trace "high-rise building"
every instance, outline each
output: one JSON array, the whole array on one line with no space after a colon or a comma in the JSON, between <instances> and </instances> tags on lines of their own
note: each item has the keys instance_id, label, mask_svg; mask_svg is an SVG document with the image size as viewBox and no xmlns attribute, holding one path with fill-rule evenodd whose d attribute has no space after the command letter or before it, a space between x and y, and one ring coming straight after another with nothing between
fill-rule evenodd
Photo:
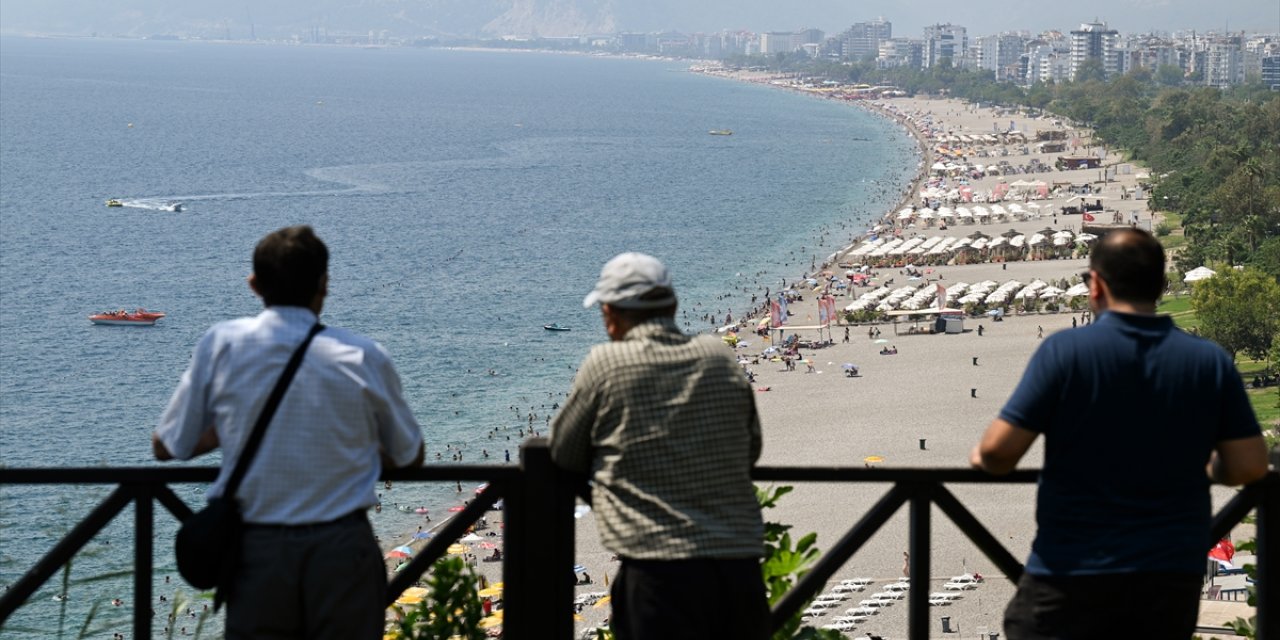
<instances>
[{"instance_id":1,"label":"high-rise building","mask_svg":"<svg viewBox=\"0 0 1280 640\"><path fill-rule=\"evenodd\" d=\"M949 59L953 66L960 66L959 62L968 47L967 31L965 27L948 23L929 26L924 28L924 47L922 63L922 67L927 68L935 66L943 59Z\"/></svg>"},{"instance_id":2,"label":"high-rise building","mask_svg":"<svg viewBox=\"0 0 1280 640\"><path fill-rule=\"evenodd\" d=\"M1117 31L1107 28L1106 23L1083 23L1078 30L1071 31L1070 69L1070 80L1076 80L1080 70L1088 60L1097 60L1101 65L1105 77L1110 78L1119 74L1120 61L1117 46L1119 35Z\"/></svg>"},{"instance_id":3,"label":"high-rise building","mask_svg":"<svg viewBox=\"0 0 1280 640\"><path fill-rule=\"evenodd\" d=\"M977 38L975 47L976 55L975 65L979 68L995 72L996 78L1002 80L1017 77L1020 56L1024 53L1026 40L1019 34L1007 34L991 35Z\"/></svg>"},{"instance_id":4,"label":"high-rise building","mask_svg":"<svg viewBox=\"0 0 1280 640\"><path fill-rule=\"evenodd\" d=\"M1244 83L1245 71L1243 50L1239 38L1235 37L1228 37L1219 39L1208 43L1205 49L1204 80L1205 85L1223 88Z\"/></svg>"},{"instance_id":5,"label":"high-rise building","mask_svg":"<svg viewBox=\"0 0 1280 640\"><path fill-rule=\"evenodd\" d=\"M877 67L882 69L899 67L920 68L922 64L923 41L904 38L892 38L881 41L877 55Z\"/></svg>"},{"instance_id":6,"label":"high-rise building","mask_svg":"<svg viewBox=\"0 0 1280 640\"><path fill-rule=\"evenodd\" d=\"M1261 78L1262 84L1274 91L1280 91L1280 53L1273 55L1268 55L1261 57Z\"/></svg>"},{"instance_id":7,"label":"high-rise building","mask_svg":"<svg viewBox=\"0 0 1280 640\"><path fill-rule=\"evenodd\" d=\"M881 42L888 40L892 37L892 23L880 18L874 21L856 23L838 37L842 44L842 58L850 60L860 60L870 55L878 55Z\"/></svg>"}]
</instances>

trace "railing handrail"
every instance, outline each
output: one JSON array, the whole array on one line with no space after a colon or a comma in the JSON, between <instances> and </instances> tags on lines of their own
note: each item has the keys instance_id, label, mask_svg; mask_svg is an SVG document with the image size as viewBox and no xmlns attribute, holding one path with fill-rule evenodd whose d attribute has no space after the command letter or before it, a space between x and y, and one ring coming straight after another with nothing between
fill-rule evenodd
<instances>
[{"instance_id":1,"label":"railing handrail","mask_svg":"<svg viewBox=\"0 0 1280 640\"><path fill-rule=\"evenodd\" d=\"M573 625L569 615L572 590L568 582L546 579L573 559L573 494L583 481L552 466L545 438L534 438L521 445L520 464L433 465L383 471L382 480L417 482L472 480L492 482L493 493L473 500L391 583L392 590L402 590L429 568L451 537L460 533L498 499L505 500L507 535L503 571L506 584L507 638L571 638ZM1025 469L998 477L967 468L905 468L818 466L763 466L753 469L753 479L761 482L833 483L885 483L893 485L773 609L773 625L775 629L807 603L862 544L902 506L909 507L911 578L919 585L930 575L931 509L934 504L1011 579L1016 580L1023 567L947 489L946 484L1030 484L1038 481L1039 470ZM135 503L135 638L150 638L150 615L143 615L150 597L154 500L180 520L191 511L167 485L214 482L220 469L212 466L167 465L119 467L0 467L0 485L117 485L115 490L27 573L49 576L125 506ZM1280 548L1280 473L1275 472L1237 493L1214 517L1212 531L1214 540L1257 509L1258 638L1276 639L1280 599L1273 549ZM923 590L912 590L908 604L908 633L911 638L928 638L928 607ZM0 594L0 627L19 605L18 593ZM35 589L25 575L27 596Z\"/></svg>"}]
</instances>

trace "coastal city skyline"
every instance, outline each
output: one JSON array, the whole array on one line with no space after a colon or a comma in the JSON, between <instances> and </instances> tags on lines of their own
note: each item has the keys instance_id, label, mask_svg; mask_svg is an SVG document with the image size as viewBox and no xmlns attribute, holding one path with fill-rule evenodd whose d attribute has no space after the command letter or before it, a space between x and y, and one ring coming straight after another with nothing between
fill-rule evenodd
<instances>
[{"instance_id":1,"label":"coastal city skyline","mask_svg":"<svg viewBox=\"0 0 1280 640\"><path fill-rule=\"evenodd\" d=\"M1064 5L1033 5L980 0L962 5L934 0L905 4L878 0L854 4L835 0L815 0L795 6L757 0L738 2L711 0L691 3L663 0L642 3L631 0L497 0L485 3L469 3L458 0L393 0L375 5L345 5L325 0L315 2L287 1L264 7L232 7L210 0L202 0L177 7L148 0L128 0L107 5L81 0L13 0L0 7L0 34L85 35L143 37L160 34L203 39L304 39L311 30L344 35L372 33L391 40L430 37L564 37L626 32L711 33L725 31L759 32L813 28L834 34L855 23L878 19L893 22L900 33L918 33L932 24L965 23L974 35L1019 31L1034 33L1069 29L1082 22L1104 22L1124 33L1170 33L1182 31L1248 33L1280 32L1280 11L1264 0L1232 0L1210 4L1181 0L1092 0Z\"/></svg>"}]
</instances>

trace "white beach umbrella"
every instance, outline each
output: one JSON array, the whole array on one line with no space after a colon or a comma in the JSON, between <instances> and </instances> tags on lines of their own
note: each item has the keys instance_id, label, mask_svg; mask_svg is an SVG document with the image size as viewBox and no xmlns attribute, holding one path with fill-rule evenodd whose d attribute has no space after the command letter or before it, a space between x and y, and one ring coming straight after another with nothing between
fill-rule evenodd
<instances>
[{"instance_id":1,"label":"white beach umbrella","mask_svg":"<svg viewBox=\"0 0 1280 640\"><path fill-rule=\"evenodd\" d=\"M1200 266L1189 271L1184 275L1184 282L1189 283L1206 279L1216 275L1216 272L1204 266Z\"/></svg>"}]
</instances>

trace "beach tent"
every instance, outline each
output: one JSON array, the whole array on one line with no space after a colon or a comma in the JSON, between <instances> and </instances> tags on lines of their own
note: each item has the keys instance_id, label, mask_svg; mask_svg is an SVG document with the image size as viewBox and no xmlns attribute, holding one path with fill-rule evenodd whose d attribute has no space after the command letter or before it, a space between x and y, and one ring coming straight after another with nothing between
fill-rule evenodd
<instances>
[{"instance_id":1,"label":"beach tent","mask_svg":"<svg viewBox=\"0 0 1280 640\"><path fill-rule=\"evenodd\" d=\"M1195 282L1209 278L1216 274L1216 272L1203 266L1201 266L1187 272L1184 277L1183 281L1187 283Z\"/></svg>"}]
</instances>

